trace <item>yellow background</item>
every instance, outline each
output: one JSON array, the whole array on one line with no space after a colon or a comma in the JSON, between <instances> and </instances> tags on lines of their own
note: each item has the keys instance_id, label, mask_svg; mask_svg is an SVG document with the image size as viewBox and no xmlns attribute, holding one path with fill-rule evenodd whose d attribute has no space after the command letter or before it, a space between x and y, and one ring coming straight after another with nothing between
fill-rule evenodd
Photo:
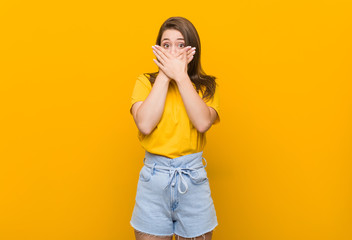
<instances>
[{"instance_id":1,"label":"yellow background","mask_svg":"<svg viewBox=\"0 0 352 240\"><path fill-rule=\"evenodd\" d=\"M204 156L208 162L207 170L219 224L212 239L267 240L345 240L352 239L351 159L352 127L351 75L352 51L352 2L339 0L313 1L299 0L293 1L246 1L166 1L162 2L106 1L0 1L0 121L0 240L106 240L135 238L129 223L133 208L139 172L143 162L144 151L137 140L137 129L128 108L134 83L139 73L157 71L152 51L160 26L170 16L182 16L187 18L197 27L202 43L202 63L206 73L217 76L221 91L221 123L209 129Z\"/></svg>"}]
</instances>

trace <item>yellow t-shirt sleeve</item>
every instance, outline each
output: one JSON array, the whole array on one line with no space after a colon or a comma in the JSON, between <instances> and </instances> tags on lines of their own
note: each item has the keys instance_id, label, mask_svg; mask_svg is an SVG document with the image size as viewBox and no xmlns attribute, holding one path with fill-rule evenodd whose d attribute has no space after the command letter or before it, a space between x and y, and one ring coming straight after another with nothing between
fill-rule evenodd
<instances>
[{"instance_id":1,"label":"yellow t-shirt sleeve","mask_svg":"<svg viewBox=\"0 0 352 240\"><path fill-rule=\"evenodd\" d=\"M218 115L217 119L215 120L213 124L216 124L220 122L220 98L219 87L220 86L216 85L215 92L212 98L213 99L207 100L209 101L204 100L206 104L216 110L216 111Z\"/></svg>"},{"instance_id":2,"label":"yellow t-shirt sleeve","mask_svg":"<svg viewBox=\"0 0 352 240\"><path fill-rule=\"evenodd\" d=\"M148 78L143 74L142 74L137 77L132 94L130 104L130 114L132 114L132 108L133 104L139 101L143 101L146 99L150 92L152 88L151 84Z\"/></svg>"}]
</instances>

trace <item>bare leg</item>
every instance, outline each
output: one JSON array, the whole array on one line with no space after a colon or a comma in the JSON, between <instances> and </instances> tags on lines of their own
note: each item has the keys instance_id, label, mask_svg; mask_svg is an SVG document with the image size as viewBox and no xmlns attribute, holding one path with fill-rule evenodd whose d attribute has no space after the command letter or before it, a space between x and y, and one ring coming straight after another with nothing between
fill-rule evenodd
<instances>
[{"instance_id":1,"label":"bare leg","mask_svg":"<svg viewBox=\"0 0 352 240\"><path fill-rule=\"evenodd\" d=\"M207 233L197 237L193 238L184 238L175 234L175 240L211 240L212 238L213 231L211 231Z\"/></svg>"},{"instance_id":2,"label":"bare leg","mask_svg":"<svg viewBox=\"0 0 352 240\"><path fill-rule=\"evenodd\" d=\"M169 236L157 236L145 233L135 230L134 231L136 240L172 240L173 235Z\"/></svg>"}]
</instances>

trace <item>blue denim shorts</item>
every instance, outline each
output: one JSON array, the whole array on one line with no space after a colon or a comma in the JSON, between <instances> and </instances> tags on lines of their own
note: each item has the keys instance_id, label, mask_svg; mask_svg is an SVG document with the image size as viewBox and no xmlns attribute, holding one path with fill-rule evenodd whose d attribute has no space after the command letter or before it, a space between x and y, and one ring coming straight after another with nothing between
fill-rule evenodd
<instances>
[{"instance_id":1,"label":"blue denim shorts","mask_svg":"<svg viewBox=\"0 0 352 240\"><path fill-rule=\"evenodd\" d=\"M161 155L157 155L146 151L144 160L144 165L140 171L134 208L130 222L131 226L138 231L159 236L169 236L176 234L182 237L187 238L196 237L211 231L218 225L216 213L212 198L206 170L206 160L202 157L203 151L186 155L172 159ZM205 162L203 166L203 158Z\"/></svg>"}]
</instances>

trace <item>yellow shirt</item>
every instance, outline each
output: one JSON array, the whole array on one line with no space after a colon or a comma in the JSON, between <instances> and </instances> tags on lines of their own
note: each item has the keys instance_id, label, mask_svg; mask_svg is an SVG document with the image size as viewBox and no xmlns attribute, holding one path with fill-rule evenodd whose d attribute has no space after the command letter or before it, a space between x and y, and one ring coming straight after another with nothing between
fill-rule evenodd
<instances>
[{"instance_id":1,"label":"yellow shirt","mask_svg":"<svg viewBox=\"0 0 352 240\"><path fill-rule=\"evenodd\" d=\"M206 133L200 133L193 125L189 118L187 113L177 86L176 82L172 80L169 84L168 92L166 97L163 115L154 130L148 135L144 135L138 130L138 138L144 149L151 153L161 155L170 158L174 158L193 153L203 151L206 143ZM143 73L137 77L131 98L130 109L135 102L144 101L150 93L152 86L148 78ZM219 98L219 91L217 85L213 98L206 102L205 103L216 110L220 117ZM220 118L218 117L213 124L216 124L220 122ZM202 97L201 91L199 91L199 96ZM192 82L192 83L196 90L195 84Z\"/></svg>"}]
</instances>

